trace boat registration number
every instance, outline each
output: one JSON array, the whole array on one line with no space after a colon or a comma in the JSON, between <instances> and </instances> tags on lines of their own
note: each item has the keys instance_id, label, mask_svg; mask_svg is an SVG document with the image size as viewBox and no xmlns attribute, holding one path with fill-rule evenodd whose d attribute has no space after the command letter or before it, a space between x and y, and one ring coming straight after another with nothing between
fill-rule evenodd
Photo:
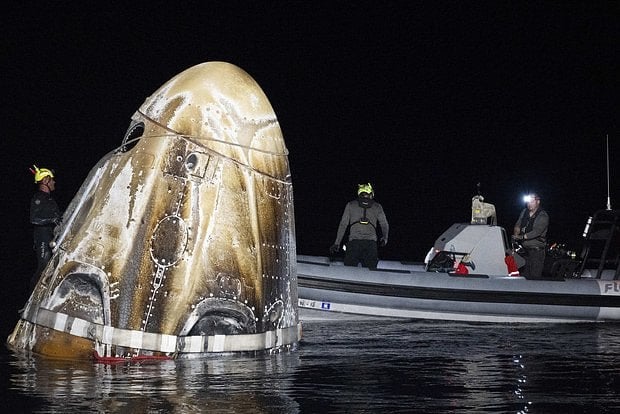
<instances>
[{"instance_id":1,"label":"boat registration number","mask_svg":"<svg viewBox=\"0 0 620 414\"><path fill-rule=\"evenodd\" d=\"M317 309L326 310L330 310L331 308L331 303L327 302L318 301L302 299L298 299L298 303L300 307Z\"/></svg>"}]
</instances>

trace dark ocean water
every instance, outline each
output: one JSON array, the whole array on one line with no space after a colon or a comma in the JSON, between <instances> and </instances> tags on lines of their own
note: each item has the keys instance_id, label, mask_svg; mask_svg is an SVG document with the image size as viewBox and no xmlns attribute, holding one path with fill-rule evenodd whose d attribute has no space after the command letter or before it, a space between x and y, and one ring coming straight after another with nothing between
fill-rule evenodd
<instances>
[{"instance_id":1,"label":"dark ocean water","mask_svg":"<svg viewBox=\"0 0 620 414\"><path fill-rule=\"evenodd\" d=\"M17 357L3 347L0 362L2 369L3 408L12 412L69 413L378 413L620 413L620 326L616 324L481 324L408 320L345 320L334 322L306 320L303 341L296 350L271 355L249 356L219 356L196 360L182 360L126 365L102 365Z\"/></svg>"}]
</instances>

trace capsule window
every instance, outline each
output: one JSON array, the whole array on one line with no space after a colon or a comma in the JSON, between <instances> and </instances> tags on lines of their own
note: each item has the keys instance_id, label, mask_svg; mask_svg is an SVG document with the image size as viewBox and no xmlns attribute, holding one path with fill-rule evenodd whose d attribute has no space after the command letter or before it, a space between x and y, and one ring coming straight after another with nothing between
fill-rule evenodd
<instances>
[{"instance_id":1,"label":"capsule window","mask_svg":"<svg viewBox=\"0 0 620 414\"><path fill-rule=\"evenodd\" d=\"M190 153L186 158L185 162L185 166L188 172L193 172L197 167L198 162L198 158L196 154L194 153Z\"/></svg>"},{"instance_id":2,"label":"capsule window","mask_svg":"<svg viewBox=\"0 0 620 414\"><path fill-rule=\"evenodd\" d=\"M122 144L120 148L120 152L126 152L133 148L137 144L144 133L145 127L143 122L132 121L123 139Z\"/></svg>"}]
</instances>

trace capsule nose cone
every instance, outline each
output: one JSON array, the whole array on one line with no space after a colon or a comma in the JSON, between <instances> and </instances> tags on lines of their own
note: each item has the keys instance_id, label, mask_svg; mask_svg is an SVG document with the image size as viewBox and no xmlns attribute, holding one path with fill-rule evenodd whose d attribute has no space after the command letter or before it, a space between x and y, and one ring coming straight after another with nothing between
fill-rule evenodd
<instances>
[{"instance_id":1,"label":"capsule nose cone","mask_svg":"<svg viewBox=\"0 0 620 414\"><path fill-rule=\"evenodd\" d=\"M161 126L170 133L186 136L204 146L247 166L251 166L261 172L284 179L288 174L288 165L285 159L280 159L288 154L279 125L270 102L260 87L251 76L237 66L223 62L207 62L185 70L166 83L144 102L137 113L153 123L151 127ZM274 161L280 165L274 169Z\"/></svg>"}]
</instances>

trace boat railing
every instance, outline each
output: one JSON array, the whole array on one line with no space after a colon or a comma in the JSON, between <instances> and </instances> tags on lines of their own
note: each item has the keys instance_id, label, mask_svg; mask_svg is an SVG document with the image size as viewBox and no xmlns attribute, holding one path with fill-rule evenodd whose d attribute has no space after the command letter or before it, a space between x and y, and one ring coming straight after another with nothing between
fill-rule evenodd
<instances>
[{"instance_id":1,"label":"boat railing","mask_svg":"<svg viewBox=\"0 0 620 414\"><path fill-rule=\"evenodd\" d=\"M584 275L587 269L595 270L593 278L601 279L603 274L613 272L613 280L620 280L620 210L599 210L589 219L583 233L584 243L582 251L579 257L579 266L577 272L578 277Z\"/></svg>"}]
</instances>

